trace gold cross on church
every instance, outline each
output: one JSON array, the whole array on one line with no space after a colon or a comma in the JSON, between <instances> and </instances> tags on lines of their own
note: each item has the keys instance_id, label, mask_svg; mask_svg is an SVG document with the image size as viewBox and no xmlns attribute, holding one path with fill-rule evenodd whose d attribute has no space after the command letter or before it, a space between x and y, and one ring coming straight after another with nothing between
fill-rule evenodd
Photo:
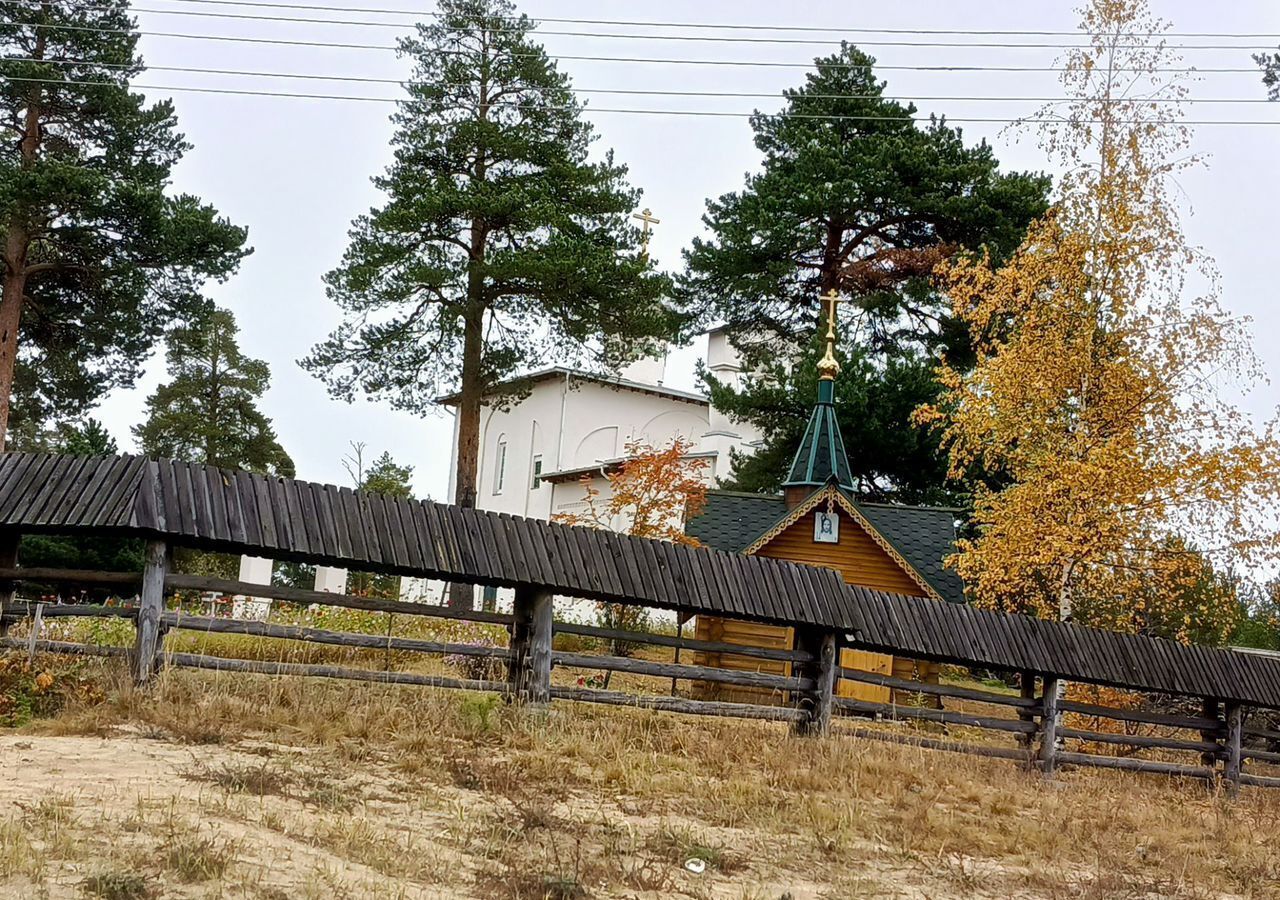
<instances>
[{"instance_id":1,"label":"gold cross on church","mask_svg":"<svg viewBox=\"0 0 1280 900\"><path fill-rule=\"evenodd\" d=\"M639 213L633 214L632 218L642 222L641 246L641 252L643 256L647 257L651 225L660 224L660 219L656 218L652 215L651 209L645 208Z\"/></svg>"},{"instance_id":2,"label":"gold cross on church","mask_svg":"<svg viewBox=\"0 0 1280 900\"><path fill-rule=\"evenodd\" d=\"M834 354L836 335L837 304L842 301L837 290L833 287L823 298L827 303L827 321L826 348L824 356L819 362L817 367L821 380L833 380L840 371L840 365Z\"/></svg>"}]
</instances>

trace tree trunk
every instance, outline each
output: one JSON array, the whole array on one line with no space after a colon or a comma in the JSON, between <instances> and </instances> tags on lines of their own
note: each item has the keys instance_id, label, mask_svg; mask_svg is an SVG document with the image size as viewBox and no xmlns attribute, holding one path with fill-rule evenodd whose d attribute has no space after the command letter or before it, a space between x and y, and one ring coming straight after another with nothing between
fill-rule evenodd
<instances>
[{"instance_id":1,"label":"tree trunk","mask_svg":"<svg viewBox=\"0 0 1280 900\"><path fill-rule=\"evenodd\" d=\"M841 247L844 235L844 229L831 221L827 226L827 233L820 276L819 294L820 298L834 290L838 291L840 287L840 272L843 260L840 255Z\"/></svg>"},{"instance_id":2,"label":"tree trunk","mask_svg":"<svg viewBox=\"0 0 1280 900\"><path fill-rule=\"evenodd\" d=\"M18 348L19 329L27 282L27 259L31 236L23 211L19 209L14 211L6 229L3 263L3 287L0 293L0 452L6 447ZM21 166L25 171L35 165L40 145L41 84L35 83L30 88L19 148ZM37 29L36 40L30 57L34 60L44 60L47 37L43 29ZM47 3L43 8L47 16Z\"/></svg>"},{"instance_id":3,"label":"tree trunk","mask_svg":"<svg viewBox=\"0 0 1280 900\"><path fill-rule=\"evenodd\" d=\"M25 291L26 277L23 271L26 248L26 242L19 229L11 226L6 244L5 269L3 279L3 290L0 299L0 451L4 450L6 445L18 346L18 334Z\"/></svg>"},{"instance_id":4,"label":"tree trunk","mask_svg":"<svg viewBox=\"0 0 1280 900\"><path fill-rule=\"evenodd\" d=\"M484 220L477 215L471 219L468 260L467 306L464 315L463 349L458 414L454 504L460 507L475 508L478 488L480 449L480 421L484 387L482 372L484 315L486 307L484 263L488 231ZM479 72L478 120L485 121L489 111L488 88L488 38L487 25L481 30L482 45ZM451 607L470 608L474 605L474 587L466 584L451 584L448 603ZM471 181L476 184L486 182L487 164L484 146L478 146Z\"/></svg>"}]
</instances>

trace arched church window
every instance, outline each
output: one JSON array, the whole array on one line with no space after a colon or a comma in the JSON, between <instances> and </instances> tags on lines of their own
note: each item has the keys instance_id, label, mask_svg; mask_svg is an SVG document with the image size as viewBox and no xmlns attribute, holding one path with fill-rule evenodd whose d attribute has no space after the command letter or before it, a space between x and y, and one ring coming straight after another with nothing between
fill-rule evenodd
<instances>
[{"instance_id":1,"label":"arched church window","mask_svg":"<svg viewBox=\"0 0 1280 900\"><path fill-rule=\"evenodd\" d=\"M507 452L507 441L504 434L498 439L495 457L494 484L493 494L497 495L502 493L505 477L505 471Z\"/></svg>"}]
</instances>

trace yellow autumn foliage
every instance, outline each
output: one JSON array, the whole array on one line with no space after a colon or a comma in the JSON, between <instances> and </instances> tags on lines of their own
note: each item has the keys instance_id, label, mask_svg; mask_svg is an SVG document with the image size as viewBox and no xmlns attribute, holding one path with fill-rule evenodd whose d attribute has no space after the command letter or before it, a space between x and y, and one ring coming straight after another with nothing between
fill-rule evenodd
<instances>
[{"instance_id":1,"label":"yellow autumn foliage","mask_svg":"<svg viewBox=\"0 0 1280 900\"><path fill-rule=\"evenodd\" d=\"M1032 226L1020 250L999 266L982 257L955 260L940 273L956 315L969 329L978 360L970 372L944 364L939 373L945 394L939 404L917 410L916 420L942 428L953 477L984 476L997 488L978 488L975 499L975 533L950 561L982 606L1200 641L1222 642L1233 628L1238 606L1231 584L1213 574L1213 567L1255 563L1278 549L1274 512L1280 493L1280 450L1275 423L1259 428L1222 397L1224 386L1247 387L1261 375L1243 321L1227 316L1216 300L1216 273L1203 253L1186 242L1171 191L1174 177L1194 161L1178 101L1186 88L1166 71L1179 68L1144 0L1092 0L1083 14L1090 45L1067 54L1063 79L1070 102L1049 108L1039 120L1042 143L1064 172L1054 210Z\"/></svg>"}]
</instances>

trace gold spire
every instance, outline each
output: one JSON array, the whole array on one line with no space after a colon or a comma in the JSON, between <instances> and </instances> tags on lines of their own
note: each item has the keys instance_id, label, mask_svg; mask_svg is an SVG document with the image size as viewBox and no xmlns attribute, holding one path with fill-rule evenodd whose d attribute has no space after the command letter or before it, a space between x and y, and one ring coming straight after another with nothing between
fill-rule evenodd
<instances>
[{"instance_id":1,"label":"gold spire","mask_svg":"<svg viewBox=\"0 0 1280 900\"><path fill-rule=\"evenodd\" d=\"M828 303L828 314L825 355L817 364L820 380L833 381L840 370L840 366L834 354L834 348L836 337L835 327L836 315L836 305L839 299L837 291L833 288L824 296Z\"/></svg>"}]
</instances>

